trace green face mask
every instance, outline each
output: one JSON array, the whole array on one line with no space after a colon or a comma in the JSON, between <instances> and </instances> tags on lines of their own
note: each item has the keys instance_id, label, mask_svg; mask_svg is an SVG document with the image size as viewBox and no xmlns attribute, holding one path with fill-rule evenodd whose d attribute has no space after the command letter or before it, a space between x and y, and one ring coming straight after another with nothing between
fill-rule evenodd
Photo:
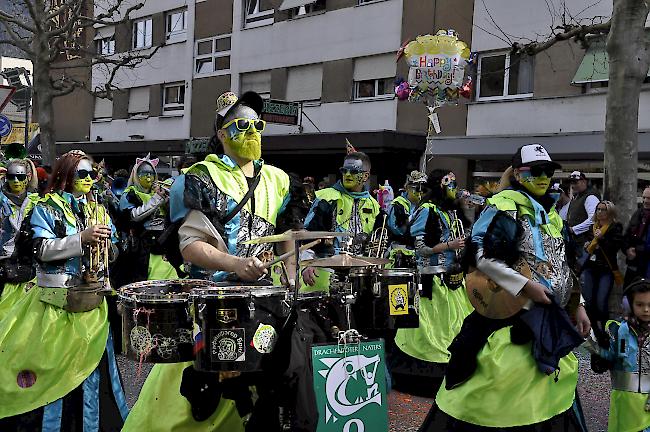
<instances>
[{"instance_id":1,"label":"green face mask","mask_svg":"<svg viewBox=\"0 0 650 432\"><path fill-rule=\"evenodd\" d=\"M261 134L258 132L251 129L245 132L239 132L231 136L226 138L226 145L228 145L236 155L244 159L251 160L257 160L261 158Z\"/></svg>"},{"instance_id":2,"label":"green face mask","mask_svg":"<svg viewBox=\"0 0 650 432\"><path fill-rule=\"evenodd\" d=\"M19 164L14 164L9 167L6 175L8 188L11 193L18 195L23 193L27 189L28 183L28 179L27 172L25 167Z\"/></svg>"},{"instance_id":3,"label":"green face mask","mask_svg":"<svg viewBox=\"0 0 650 432\"><path fill-rule=\"evenodd\" d=\"M536 197L541 197L546 193L550 186L551 179L547 175L543 173L541 176L535 177L532 176L529 171L521 171L519 174L519 178L518 180L526 190Z\"/></svg>"}]
</instances>

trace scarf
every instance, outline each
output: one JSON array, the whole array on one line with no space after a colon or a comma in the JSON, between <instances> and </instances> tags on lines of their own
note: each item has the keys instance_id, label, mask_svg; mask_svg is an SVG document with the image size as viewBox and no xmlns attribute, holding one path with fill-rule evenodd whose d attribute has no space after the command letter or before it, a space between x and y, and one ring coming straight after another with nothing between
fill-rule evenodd
<instances>
[{"instance_id":1,"label":"scarf","mask_svg":"<svg viewBox=\"0 0 650 432\"><path fill-rule=\"evenodd\" d=\"M593 239L587 247L586 249L589 254L593 254L598 246L598 242L599 238L597 237L596 236L596 231L600 229L601 235L601 237L604 236L610 225L611 224L608 224L601 226L597 223L595 223L592 228L593 234L594 232L594 237Z\"/></svg>"}]
</instances>

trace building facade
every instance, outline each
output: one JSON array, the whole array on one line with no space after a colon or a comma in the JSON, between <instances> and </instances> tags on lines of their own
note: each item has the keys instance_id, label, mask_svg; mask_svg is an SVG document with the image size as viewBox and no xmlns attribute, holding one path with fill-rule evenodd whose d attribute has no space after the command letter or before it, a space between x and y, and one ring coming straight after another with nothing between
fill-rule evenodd
<instances>
[{"instance_id":1,"label":"building facade","mask_svg":"<svg viewBox=\"0 0 650 432\"><path fill-rule=\"evenodd\" d=\"M587 172L597 186L601 186L608 71L608 61L603 38L590 39L587 49L572 41L561 42L534 57L517 58L509 53L513 42L542 41L550 36L549 29L562 23L563 18L588 24L596 20L607 20L612 14L612 3L581 0L566 2L566 10L549 8L546 2L513 2L505 0L490 0L482 3L476 2L473 18L474 27L471 50L478 53L474 98L467 106L467 133L458 137L437 137L434 146L436 155L454 158L467 164L470 175L475 178L498 178L516 149L523 144L542 143L563 166L562 178L575 169ZM650 85L646 84L641 92L639 118L639 138L640 180L650 180L650 132Z\"/></svg>"},{"instance_id":2,"label":"building facade","mask_svg":"<svg viewBox=\"0 0 650 432\"><path fill-rule=\"evenodd\" d=\"M123 155L151 152L160 156L181 155L189 141L209 139L213 134L216 97L227 89L239 93L252 89L269 99L299 102L301 107L298 126L269 124L265 133L264 152L266 160L301 176L333 176L341 162L346 138L359 150L368 152L373 160L373 170L382 182L387 176L393 184L402 182L407 171L417 167L426 142L427 112L424 106L397 101L393 91L395 77L408 74L405 62L396 62L396 52L405 40L443 28L453 28L467 41L471 39L473 0L425 2L418 0L159 0L145 3L128 25L98 28L96 33L97 49L109 55L131 52L147 53L157 49L152 58L134 69L120 71L114 82L120 87L111 100L95 98L89 138L60 144L61 151L80 145L91 153L112 159L115 164L124 160ZM464 106L441 109L440 114L444 135L465 135L467 112ZM94 68L91 82L95 88L105 82L108 71Z\"/></svg>"}]
</instances>

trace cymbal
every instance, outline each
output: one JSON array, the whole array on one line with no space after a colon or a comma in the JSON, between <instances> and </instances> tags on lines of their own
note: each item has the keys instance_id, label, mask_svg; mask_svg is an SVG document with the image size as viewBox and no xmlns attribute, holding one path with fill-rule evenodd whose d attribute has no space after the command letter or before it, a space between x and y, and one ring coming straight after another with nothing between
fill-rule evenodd
<instances>
[{"instance_id":1,"label":"cymbal","mask_svg":"<svg viewBox=\"0 0 650 432\"><path fill-rule=\"evenodd\" d=\"M288 231L282 234L261 237L243 242L243 244L252 244L275 243L289 241L291 241L325 239L329 239L341 237L348 237L352 234L345 232L308 231L304 230L300 231Z\"/></svg>"},{"instance_id":2,"label":"cymbal","mask_svg":"<svg viewBox=\"0 0 650 432\"><path fill-rule=\"evenodd\" d=\"M523 308L529 300L525 295L514 296L510 293L498 285L478 269L466 275L466 289L469 301L478 313L488 318L495 319L505 319L513 316ZM531 278L531 269L525 261L521 260L512 267L526 277Z\"/></svg>"},{"instance_id":3,"label":"cymbal","mask_svg":"<svg viewBox=\"0 0 650 432\"><path fill-rule=\"evenodd\" d=\"M349 254L341 254L325 258L306 260L300 262L301 265L321 268L340 268L363 267L383 265L389 263L390 259L368 257L348 255Z\"/></svg>"}]
</instances>

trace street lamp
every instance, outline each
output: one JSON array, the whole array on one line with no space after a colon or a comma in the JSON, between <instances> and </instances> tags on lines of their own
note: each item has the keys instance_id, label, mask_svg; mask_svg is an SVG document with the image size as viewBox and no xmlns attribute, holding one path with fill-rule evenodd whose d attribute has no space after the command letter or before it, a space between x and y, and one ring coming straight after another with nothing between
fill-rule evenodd
<instances>
[{"instance_id":1,"label":"street lamp","mask_svg":"<svg viewBox=\"0 0 650 432\"><path fill-rule=\"evenodd\" d=\"M18 67L14 68L10 68L0 71L0 75L8 81L9 85L16 88L16 90L10 102L17 107L18 111L25 110L25 121L24 142L25 150L28 147L29 131L28 127L29 123L29 110L31 106L31 94L32 84L30 78L30 72L26 69L22 67ZM24 83L21 78L22 76L24 79Z\"/></svg>"}]
</instances>

